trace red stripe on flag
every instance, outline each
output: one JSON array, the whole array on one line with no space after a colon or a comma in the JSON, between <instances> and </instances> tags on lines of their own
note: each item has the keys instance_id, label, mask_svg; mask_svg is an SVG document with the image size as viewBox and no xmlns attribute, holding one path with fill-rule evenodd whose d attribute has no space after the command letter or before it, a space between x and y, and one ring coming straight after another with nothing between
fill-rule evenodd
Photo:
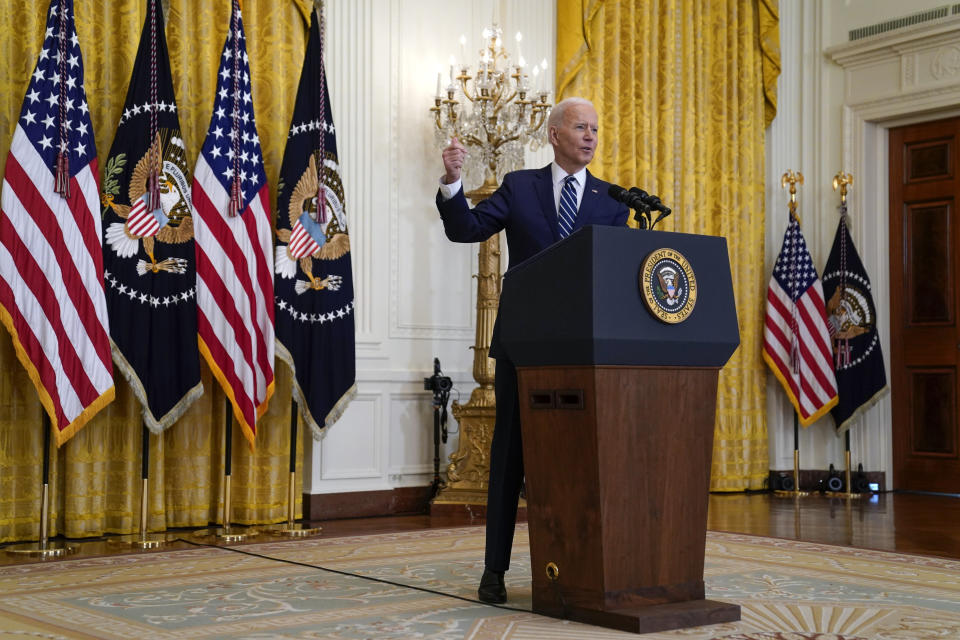
<instances>
[{"instance_id":1,"label":"red stripe on flag","mask_svg":"<svg viewBox=\"0 0 960 640\"><path fill-rule=\"evenodd\" d=\"M254 252L255 268L261 300L257 301L256 295L250 298L252 316L255 320L258 350L257 363L264 376L267 387L273 380L272 358L268 358L267 340L273 340L274 310L273 276L272 269L266 260L267 252L272 252L272 236L268 234L265 246L261 244L255 207L248 207L243 218L244 224L251 242L257 250ZM269 212L269 202L268 187L265 183L257 195L264 212ZM269 323L269 327L262 326L260 317L262 314ZM269 216L266 216L263 229L270 229ZM264 334L265 329L269 329L269 335Z\"/></svg>"},{"instance_id":2,"label":"red stripe on flag","mask_svg":"<svg viewBox=\"0 0 960 640\"><path fill-rule=\"evenodd\" d=\"M198 313L198 330L220 371L227 385L234 390L234 400L239 411L252 429L256 424L248 419L255 415L253 400L244 392L244 386L236 375L235 369L231 366L223 367L218 365L225 363L233 363L232 359L223 347L212 326L204 313ZM208 340L203 337L208 336L212 339Z\"/></svg>"},{"instance_id":3,"label":"red stripe on flag","mask_svg":"<svg viewBox=\"0 0 960 640\"><path fill-rule=\"evenodd\" d=\"M59 304L54 290L43 271L12 226L8 216L4 215L0 217L0 235L8 251L16 260L18 273L36 298L45 317L56 337L60 362L81 404L87 406L99 397L100 393L94 388L83 362L79 356L63 324ZM68 422L56 425L61 429L67 426Z\"/></svg>"},{"instance_id":4,"label":"red stripe on flag","mask_svg":"<svg viewBox=\"0 0 960 640\"><path fill-rule=\"evenodd\" d=\"M805 312L800 312L805 324L813 337L809 340L801 341L801 354L811 375L823 391L829 395L820 402L825 401L835 394L835 385L824 371L818 358L820 337L816 331L816 327L811 325L813 319L809 318ZM817 396L811 388L811 397Z\"/></svg>"},{"instance_id":5,"label":"red stripe on flag","mask_svg":"<svg viewBox=\"0 0 960 640\"><path fill-rule=\"evenodd\" d=\"M48 390L56 390L56 372L47 358L31 326L23 316L17 304L12 290L4 279L0 277L0 304L8 313L19 342L24 354L36 371L40 384L51 399L55 415L54 422L59 430L68 423L57 394L50 394Z\"/></svg>"},{"instance_id":6,"label":"red stripe on flag","mask_svg":"<svg viewBox=\"0 0 960 640\"><path fill-rule=\"evenodd\" d=\"M93 260L94 266L102 283L103 265L102 245L98 223L101 213L99 209L99 175L97 158L93 158L86 166L74 175L70 182L70 196L67 201L69 209L73 214L78 228L84 232L83 240L89 254ZM84 193L82 186L92 187L92 194ZM92 181L92 185L85 185L80 178ZM93 209L90 208L90 201L85 196L92 195Z\"/></svg>"},{"instance_id":7,"label":"red stripe on flag","mask_svg":"<svg viewBox=\"0 0 960 640\"><path fill-rule=\"evenodd\" d=\"M215 303L223 321L232 329L237 346L240 350L245 364L252 370L253 366L253 354L249 337L249 328L243 317L239 313L229 292L219 273L202 247L196 246L196 252L197 272L198 280L202 280ZM211 333L204 335L205 341L214 340L221 343L224 337L215 331L211 322ZM249 395L248 390L241 389L245 394ZM204 315L205 311L200 308L200 314ZM219 361L222 369L224 361Z\"/></svg>"},{"instance_id":8,"label":"red stripe on flag","mask_svg":"<svg viewBox=\"0 0 960 640\"><path fill-rule=\"evenodd\" d=\"M832 348L830 344L829 330L826 321L826 311L821 292L817 286L811 286L805 294L805 299L809 301L814 309L815 317L811 317L811 321L815 323L817 327L816 335L817 339L817 343L826 366L833 372L833 359Z\"/></svg>"},{"instance_id":9,"label":"red stripe on flag","mask_svg":"<svg viewBox=\"0 0 960 640\"><path fill-rule=\"evenodd\" d=\"M112 371L112 357L108 337L98 313L74 261L71 257L71 251L64 239L64 232L46 198L38 191L35 183L23 170L15 153L11 152L8 156L5 180L40 230L54 254L59 257L58 264L66 293L70 298L82 324L95 348L100 361L107 369ZM98 271L96 275L102 291L103 270L102 265L102 249L98 237L95 242L96 251L90 255ZM89 250L92 232L89 214L87 220L77 220L84 245ZM73 191L79 191L79 187L75 186ZM53 304L58 304L54 299Z\"/></svg>"},{"instance_id":10,"label":"red stripe on flag","mask_svg":"<svg viewBox=\"0 0 960 640\"><path fill-rule=\"evenodd\" d=\"M204 329L201 335L220 371L234 370L234 361L217 330L217 324L221 322L229 326L234 332L244 367L252 378L248 384L234 373L230 377L230 383L240 411L254 436L258 410L265 404L269 387L273 380L273 371L266 340L273 340L272 319L272 275L256 234L256 223L253 212L248 209L241 217L244 233L254 235L247 240L251 245L260 297L251 280L247 253L237 243L234 233L205 191L202 179L195 179L193 191L194 204L200 224L206 227L196 238L198 286L205 290L216 306L219 318L204 318ZM239 289L248 299L246 303L234 299L224 277L233 277L232 287ZM271 322L266 335L261 323L265 318ZM213 239L210 248L203 246L207 234ZM245 304L244 308L238 308L237 304ZM208 254L208 249L217 253Z\"/></svg>"}]
</instances>

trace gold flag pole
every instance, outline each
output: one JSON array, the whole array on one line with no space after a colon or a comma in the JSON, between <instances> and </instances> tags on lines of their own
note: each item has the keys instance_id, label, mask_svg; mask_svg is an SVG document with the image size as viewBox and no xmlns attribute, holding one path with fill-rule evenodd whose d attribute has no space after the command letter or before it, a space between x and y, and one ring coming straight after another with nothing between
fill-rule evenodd
<instances>
[{"instance_id":1,"label":"gold flag pole","mask_svg":"<svg viewBox=\"0 0 960 640\"><path fill-rule=\"evenodd\" d=\"M154 549L162 547L167 543L168 539L166 533L158 533L154 534L148 533L149 477L149 439L150 435L147 425L142 423L142 447L140 519L139 534L119 536L108 539L111 544L128 545L139 550Z\"/></svg>"},{"instance_id":2,"label":"gold flag pole","mask_svg":"<svg viewBox=\"0 0 960 640\"><path fill-rule=\"evenodd\" d=\"M255 527L237 526L232 526L232 431L233 407L230 398L225 398L225 410L224 465L224 479L222 525L218 527L212 527L195 531L192 535L199 538L216 537L219 542L232 543L245 541L247 538L259 535L259 531Z\"/></svg>"},{"instance_id":3,"label":"gold flag pole","mask_svg":"<svg viewBox=\"0 0 960 640\"><path fill-rule=\"evenodd\" d=\"M312 527L303 523L297 523L295 510L296 496L295 486L296 476L296 453L298 433L298 422L299 414L297 402L291 397L291 403L289 469L287 517L287 522L268 529L268 533L290 537L310 537L320 535L322 529L318 527Z\"/></svg>"},{"instance_id":4,"label":"gold flag pole","mask_svg":"<svg viewBox=\"0 0 960 640\"><path fill-rule=\"evenodd\" d=\"M793 465L793 490L774 490L774 495L782 497L801 497L808 496L810 492L800 491L799 472L799 423L796 408L793 412L794 439ZM789 170L781 177L781 187L786 188L789 184L789 207L790 215L796 219L800 225L800 217L797 211L797 184L803 185L804 179L802 173Z\"/></svg>"},{"instance_id":5,"label":"gold flag pole","mask_svg":"<svg viewBox=\"0 0 960 640\"><path fill-rule=\"evenodd\" d=\"M850 447L850 438L849 429L845 433L845 478L844 491L831 494L836 497L840 497L848 499L861 498L863 494L851 492L852 483L852 463ZM854 181L853 176L840 170L834 177L832 183L834 191L839 191L841 200L841 216L845 216L847 200L848 188L853 186Z\"/></svg>"},{"instance_id":6,"label":"gold flag pole","mask_svg":"<svg viewBox=\"0 0 960 640\"><path fill-rule=\"evenodd\" d=\"M77 552L78 547L64 542L48 540L49 498L49 469L51 421L46 411L42 410L43 447L42 476L39 541L12 545L5 548L6 552L11 555L24 555L43 558L60 557Z\"/></svg>"}]
</instances>

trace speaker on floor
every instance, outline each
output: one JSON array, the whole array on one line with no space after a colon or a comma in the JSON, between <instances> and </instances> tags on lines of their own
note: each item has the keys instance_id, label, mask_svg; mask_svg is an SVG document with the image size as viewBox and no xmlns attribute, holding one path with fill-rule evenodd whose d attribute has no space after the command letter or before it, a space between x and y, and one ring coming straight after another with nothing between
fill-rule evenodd
<instances>
[{"instance_id":1,"label":"speaker on floor","mask_svg":"<svg viewBox=\"0 0 960 640\"><path fill-rule=\"evenodd\" d=\"M776 474L773 479L773 490L778 491L794 491L796 488L793 475L791 472L783 472L783 471Z\"/></svg>"},{"instance_id":2,"label":"speaker on floor","mask_svg":"<svg viewBox=\"0 0 960 640\"><path fill-rule=\"evenodd\" d=\"M869 493L870 491L869 482L863 470L862 462L861 464L859 464L856 472L851 477L851 489L853 493Z\"/></svg>"},{"instance_id":3,"label":"speaker on floor","mask_svg":"<svg viewBox=\"0 0 960 640\"><path fill-rule=\"evenodd\" d=\"M839 471L835 469L833 464L830 464L829 469L829 473L826 484L828 491L837 492L843 491L844 487L844 481Z\"/></svg>"}]
</instances>

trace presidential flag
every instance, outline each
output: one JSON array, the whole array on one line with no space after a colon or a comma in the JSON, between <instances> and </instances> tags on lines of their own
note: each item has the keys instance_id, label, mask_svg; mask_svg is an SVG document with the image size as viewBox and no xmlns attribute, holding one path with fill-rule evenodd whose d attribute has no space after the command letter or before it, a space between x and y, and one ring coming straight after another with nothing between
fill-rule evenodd
<instances>
[{"instance_id":1,"label":"presidential flag","mask_svg":"<svg viewBox=\"0 0 960 640\"><path fill-rule=\"evenodd\" d=\"M763 357L781 384L794 407L801 424L807 426L826 414L837 402L837 387L833 369L830 337L825 316L823 289L795 215L791 212L784 238L768 287L764 335Z\"/></svg>"},{"instance_id":2,"label":"presidential flag","mask_svg":"<svg viewBox=\"0 0 960 640\"><path fill-rule=\"evenodd\" d=\"M838 403L831 411L838 433L846 432L855 417L865 411L877 401L887 389L885 369L877 327L877 317L869 278L848 230L846 204L841 206L841 216L822 279L826 304L827 319L833 347L833 359L838 391Z\"/></svg>"},{"instance_id":3,"label":"presidential flag","mask_svg":"<svg viewBox=\"0 0 960 640\"><path fill-rule=\"evenodd\" d=\"M51 419L57 445L63 444L114 398L107 311L104 293L97 154L84 86L83 62L74 23L73 0L52 0L48 13L44 40L22 107L8 155L0 202L0 319L11 334L17 356L37 390L42 406Z\"/></svg>"},{"instance_id":4,"label":"presidential flag","mask_svg":"<svg viewBox=\"0 0 960 640\"><path fill-rule=\"evenodd\" d=\"M338 420L355 393L355 351L354 300L349 235L334 127L323 63L323 44L318 16L314 11L292 120L281 168L277 216L276 277L275 282L277 353L292 369L294 376L294 396L304 421L318 438L320 430Z\"/></svg>"},{"instance_id":5,"label":"presidential flag","mask_svg":"<svg viewBox=\"0 0 960 640\"><path fill-rule=\"evenodd\" d=\"M220 60L217 90L209 129L195 167L192 197L194 207L197 283L198 333L200 350L232 404L234 417L253 447L257 421L265 412L274 388L274 368L273 246L268 188L254 116L248 59L238 0L234 0L229 31Z\"/></svg>"},{"instance_id":6,"label":"presidential flag","mask_svg":"<svg viewBox=\"0 0 960 640\"><path fill-rule=\"evenodd\" d=\"M115 365L125 375L142 407L143 422L156 433L172 425L202 392L197 344L195 249L189 174L173 87L160 0L147 0L148 9L123 111L106 164L102 189L106 291Z\"/></svg>"}]
</instances>

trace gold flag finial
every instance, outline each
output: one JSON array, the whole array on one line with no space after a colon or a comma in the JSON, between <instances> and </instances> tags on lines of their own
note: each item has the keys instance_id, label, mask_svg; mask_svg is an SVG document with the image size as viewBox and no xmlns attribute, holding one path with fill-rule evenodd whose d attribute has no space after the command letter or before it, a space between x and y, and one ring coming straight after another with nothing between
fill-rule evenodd
<instances>
[{"instance_id":1,"label":"gold flag finial","mask_svg":"<svg viewBox=\"0 0 960 640\"><path fill-rule=\"evenodd\" d=\"M852 187L854 182L852 174L846 173L846 174L841 170L833 177L833 189L836 191L839 187L841 198L841 203L845 205L848 187Z\"/></svg>"},{"instance_id":2,"label":"gold flag finial","mask_svg":"<svg viewBox=\"0 0 960 640\"><path fill-rule=\"evenodd\" d=\"M797 192L796 185L798 184L802 185L804 181L802 173L788 170L783 175L781 179L781 187L784 188L789 184L789 188L790 200L789 205L790 213L796 218L799 224L800 219L796 211L797 206L796 197Z\"/></svg>"}]
</instances>

